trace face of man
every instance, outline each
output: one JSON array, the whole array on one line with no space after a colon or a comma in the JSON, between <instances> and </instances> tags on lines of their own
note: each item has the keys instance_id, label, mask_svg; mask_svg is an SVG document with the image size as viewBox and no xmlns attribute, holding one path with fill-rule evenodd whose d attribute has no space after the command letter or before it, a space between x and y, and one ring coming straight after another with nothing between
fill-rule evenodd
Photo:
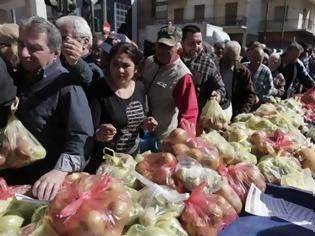
<instances>
[{"instance_id":1,"label":"face of man","mask_svg":"<svg viewBox=\"0 0 315 236\"><path fill-rule=\"evenodd\" d=\"M214 48L215 48L215 54L220 58L222 58L224 52L225 44L223 43L217 43Z\"/></svg>"},{"instance_id":2,"label":"face of man","mask_svg":"<svg viewBox=\"0 0 315 236\"><path fill-rule=\"evenodd\" d=\"M161 43L157 43L156 48L155 54L156 58L160 64L164 65L168 64L176 58L177 52L176 46L171 47L165 44Z\"/></svg>"},{"instance_id":3,"label":"face of man","mask_svg":"<svg viewBox=\"0 0 315 236\"><path fill-rule=\"evenodd\" d=\"M300 55L300 51L297 49L293 48L289 50L286 53L287 64L288 63L295 63L299 57Z\"/></svg>"},{"instance_id":4,"label":"face of man","mask_svg":"<svg viewBox=\"0 0 315 236\"><path fill-rule=\"evenodd\" d=\"M223 60L225 65L227 66L225 67L232 67L236 62L240 60L240 54L236 49L234 50L230 48L226 49L222 57Z\"/></svg>"},{"instance_id":5,"label":"face of man","mask_svg":"<svg viewBox=\"0 0 315 236\"><path fill-rule=\"evenodd\" d=\"M21 31L19 37L18 54L23 67L26 71L31 72L36 72L46 67L56 59L59 55L58 51L53 52L49 49L48 44L48 39L46 33L40 33L34 32L30 30Z\"/></svg>"},{"instance_id":6,"label":"face of man","mask_svg":"<svg viewBox=\"0 0 315 236\"><path fill-rule=\"evenodd\" d=\"M264 57L264 52L262 48L253 48L251 52L249 58L248 58L251 63L257 65L258 65L262 64Z\"/></svg>"},{"instance_id":7,"label":"face of man","mask_svg":"<svg viewBox=\"0 0 315 236\"><path fill-rule=\"evenodd\" d=\"M196 57L201 50L202 48L202 36L201 32L194 33L192 32L188 32L182 42L182 46L184 55L190 58Z\"/></svg>"},{"instance_id":8,"label":"face of man","mask_svg":"<svg viewBox=\"0 0 315 236\"><path fill-rule=\"evenodd\" d=\"M75 33L75 29L73 25L65 23L59 27L59 30L61 34L63 43L67 41L67 38L71 38L77 40L82 46L83 51L87 49L88 47L89 41L88 37L78 38L76 38Z\"/></svg>"}]
</instances>

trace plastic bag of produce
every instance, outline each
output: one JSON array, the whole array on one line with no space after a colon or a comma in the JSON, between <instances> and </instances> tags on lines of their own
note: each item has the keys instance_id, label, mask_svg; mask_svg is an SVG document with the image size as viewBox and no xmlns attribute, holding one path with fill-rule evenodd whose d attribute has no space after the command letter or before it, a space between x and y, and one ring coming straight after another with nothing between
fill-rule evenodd
<instances>
[{"instance_id":1,"label":"plastic bag of produce","mask_svg":"<svg viewBox=\"0 0 315 236\"><path fill-rule=\"evenodd\" d=\"M221 130L226 128L229 122L221 107L215 99L210 99L203 108L200 117L200 121L199 121L202 127L206 130L214 129L217 130Z\"/></svg>"},{"instance_id":2,"label":"plastic bag of produce","mask_svg":"<svg viewBox=\"0 0 315 236\"><path fill-rule=\"evenodd\" d=\"M236 153L233 146L228 142L226 141L224 137L220 135L217 131L211 131L211 132L204 134L203 133L201 137L208 142L216 147L219 151L224 163L229 164L235 163L234 161L236 158Z\"/></svg>"},{"instance_id":3,"label":"plastic bag of produce","mask_svg":"<svg viewBox=\"0 0 315 236\"><path fill-rule=\"evenodd\" d=\"M202 167L200 163L193 159L187 156L181 155L177 156L178 162L175 173L175 175L180 182L182 183L186 190L191 191L205 181L206 185L204 189L207 193L211 193L217 191L221 186L221 178L219 174L215 171L211 169Z\"/></svg>"},{"instance_id":4,"label":"plastic bag of produce","mask_svg":"<svg viewBox=\"0 0 315 236\"><path fill-rule=\"evenodd\" d=\"M11 168L17 168L25 166L35 161L42 159L46 156L46 151L40 143L36 139L23 125L16 117L12 115L7 124L4 128L0 130L0 169Z\"/></svg>"},{"instance_id":5,"label":"plastic bag of produce","mask_svg":"<svg viewBox=\"0 0 315 236\"><path fill-rule=\"evenodd\" d=\"M256 156L249 152L248 148L245 147L241 144L237 142L230 142L230 143L234 148L235 154L236 152L235 158L233 162L233 163L237 164L236 163L244 162L252 164L257 164L257 160Z\"/></svg>"},{"instance_id":6,"label":"plastic bag of produce","mask_svg":"<svg viewBox=\"0 0 315 236\"><path fill-rule=\"evenodd\" d=\"M312 176L310 169L306 168L307 169L302 169L302 171L295 171L286 175L283 175L281 178L281 186L288 186L297 188L303 190L311 192L314 194L315 194L315 181Z\"/></svg>"},{"instance_id":7,"label":"plastic bag of produce","mask_svg":"<svg viewBox=\"0 0 315 236\"><path fill-rule=\"evenodd\" d=\"M199 162L205 167L207 167L216 170L221 162L218 151L214 146L209 144L199 137L196 136L195 126L184 119L181 121L183 129L178 128L172 131L169 136L164 139L162 149L165 152L170 152L177 156L178 155L187 155L195 159Z\"/></svg>"},{"instance_id":8,"label":"plastic bag of produce","mask_svg":"<svg viewBox=\"0 0 315 236\"><path fill-rule=\"evenodd\" d=\"M228 182L228 181L227 177L223 176L222 178L221 185L220 189L216 192L214 193L221 196L227 200L230 205L234 208L237 213L240 213L242 209L243 205L242 202L240 198L230 185Z\"/></svg>"},{"instance_id":9,"label":"plastic bag of produce","mask_svg":"<svg viewBox=\"0 0 315 236\"><path fill-rule=\"evenodd\" d=\"M255 165L247 163L239 163L237 164L226 167L222 165L219 167L218 171L222 176L226 176L230 185L233 189L238 195L241 199L243 203L245 202L247 194L252 183L254 183L260 190L264 192L266 188L266 184L264 176L261 173L259 169Z\"/></svg>"},{"instance_id":10,"label":"plastic bag of produce","mask_svg":"<svg viewBox=\"0 0 315 236\"><path fill-rule=\"evenodd\" d=\"M209 235L215 235L220 230L237 219L238 215L232 206L222 197L218 195L212 194L205 194L204 192L205 182L197 187L193 190L190 197L185 202L185 207L182 213L180 218L183 226L187 232L190 236Z\"/></svg>"},{"instance_id":11,"label":"plastic bag of produce","mask_svg":"<svg viewBox=\"0 0 315 236\"><path fill-rule=\"evenodd\" d=\"M290 140L289 135L281 130L277 129L269 135L264 131L257 131L251 135L250 140L251 142L259 152L263 155L271 154L274 155L278 155L278 153L282 154L287 153L291 153L297 148L294 142Z\"/></svg>"},{"instance_id":12,"label":"plastic bag of produce","mask_svg":"<svg viewBox=\"0 0 315 236\"><path fill-rule=\"evenodd\" d=\"M127 187L126 189L130 199L131 199L132 204L131 208L129 212L129 216L128 221L126 225L132 225L136 223L134 222L137 222L139 217L143 212L144 210L140 203L139 202L139 198L140 194L137 190L130 188Z\"/></svg>"},{"instance_id":13,"label":"plastic bag of produce","mask_svg":"<svg viewBox=\"0 0 315 236\"><path fill-rule=\"evenodd\" d=\"M67 178L57 195L50 204L48 214L52 218L51 223L54 229L58 234L65 235L74 235L78 236L89 235L110 235L117 236L121 235L124 227L128 221L129 213L131 206L131 201L126 190L120 181L116 180L110 176L84 175L79 175L79 177L69 180Z\"/></svg>"},{"instance_id":14,"label":"plastic bag of produce","mask_svg":"<svg viewBox=\"0 0 315 236\"><path fill-rule=\"evenodd\" d=\"M107 149L104 153L104 157L105 161L104 163L100 165L96 172L97 175L109 175L113 177L122 181L127 186L132 188L136 188L137 186L136 178L132 175L131 174L131 170L135 170L136 165L137 163L131 155L125 154L116 153L112 150L105 148Z\"/></svg>"},{"instance_id":15,"label":"plastic bag of produce","mask_svg":"<svg viewBox=\"0 0 315 236\"><path fill-rule=\"evenodd\" d=\"M136 224L130 227L125 235L126 236L133 236L137 235L141 236L144 235L148 235L149 232L153 234L158 233L166 236L170 235L179 236L188 236L186 232L181 225L177 219L178 215L171 211L162 208L156 207L150 207L140 216L139 221L140 224Z\"/></svg>"},{"instance_id":16,"label":"plastic bag of produce","mask_svg":"<svg viewBox=\"0 0 315 236\"><path fill-rule=\"evenodd\" d=\"M315 152L313 148L302 148L298 153L300 156L302 163L303 168L309 168L313 175L315 176Z\"/></svg>"},{"instance_id":17,"label":"plastic bag of produce","mask_svg":"<svg viewBox=\"0 0 315 236\"><path fill-rule=\"evenodd\" d=\"M175 184L173 178L172 179L177 164L177 160L173 154L164 152L162 153L156 153L146 152L136 157L138 162L136 166L136 171L143 175L148 179L158 184L163 185L167 185L175 188Z\"/></svg>"},{"instance_id":18,"label":"plastic bag of produce","mask_svg":"<svg viewBox=\"0 0 315 236\"><path fill-rule=\"evenodd\" d=\"M40 222L34 223L29 224L22 228L20 236L59 236L56 231L52 228L50 221L50 219L48 216L44 216L42 220Z\"/></svg>"},{"instance_id":19,"label":"plastic bag of produce","mask_svg":"<svg viewBox=\"0 0 315 236\"><path fill-rule=\"evenodd\" d=\"M153 207L157 206L161 208L171 210L169 211L177 212L178 216L181 212L183 208L184 204L183 202L189 197L188 193L183 194L179 194L176 190L171 189L167 186L158 185L152 182L137 172L133 172L133 174L145 187L139 191L139 196L138 201L143 208L146 209L153 206Z\"/></svg>"},{"instance_id":20,"label":"plastic bag of produce","mask_svg":"<svg viewBox=\"0 0 315 236\"><path fill-rule=\"evenodd\" d=\"M304 104L308 104L315 105L315 86L313 86L313 87L309 89L303 94L301 98L301 102L306 103Z\"/></svg>"},{"instance_id":21,"label":"plastic bag of produce","mask_svg":"<svg viewBox=\"0 0 315 236\"><path fill-rule=\"evenodd\" d=\"M265 177L266 177L267 181L271 183L280 184L281 178L284 174L285 175L295 172L293 171L301 171L302 169L301 165L299 161L299 160L294 157L286 156L264 156L257 165L260 170Z\"/></svg>"},{"instance_id":22,"label":"plastic bag of produce","mask_svg":"<svg viewBox=\"0 0 315 236\"><path fill-rule=\"evenodd\" d=\"M24 221L23 217L16 215L3 215L5 216L0 216L0 235L14 235L19 232Z\"/></svg>"}]
</instances>

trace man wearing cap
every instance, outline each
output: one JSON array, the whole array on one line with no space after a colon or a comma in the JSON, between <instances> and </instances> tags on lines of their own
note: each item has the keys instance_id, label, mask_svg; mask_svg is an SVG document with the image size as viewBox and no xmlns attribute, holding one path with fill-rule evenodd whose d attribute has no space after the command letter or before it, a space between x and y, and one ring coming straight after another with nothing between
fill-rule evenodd
<instances>
[{"instance_id":1,"label":"man wearing cap","mask_svg":"<svg viewBox=\"0 0 315 236\"><path fill-rule=\"evenodd\" d=\"M80 16L69 15L57 19L56 24L59 29L61 33L63 42L62 49L62 57L61 57L63 66L68 69L70 73L72 78L77 82L86 87L94 80L99 79L104 77L103 71L94 63L93 58L90 53L90 49L93 43L91 30L88 24L84 18Z\"/></svg>"},{"instance_id":2,"label":"man wearing cap","mask_svg":"<svg viewBox=\"0 0 315 236\"><path fill-rule=\"evenodd\" d=\"M158 138L162 138L169 134L174 129L181 126L181 120L185 119L194 124L196 124L198 113L198 108L194 85L192 80L191 73L179 57L176 45L181 40L181 31L179 28L172 26L166 26L161 28L158 34L158 39L156 45L155 55L148 57L145 62L142 74L145 87L148 98L149 108L151 113L157 120L159 124L156 131Z\"/></svg>"},{"instance_id":3,"label":"man wearing cap","mask_svg":"<svg viewBox=\"0 0 315 236\"><path fill-rule=\"evenodd\" d=\"M203 108L205 104L210 97L215 97L220 104L220 105L225 104L226 96L226 92L224 84L221 76L216 66L209 53L204 50L202 43L202 35L200 30L198 26L192 25L188 25L183 28L183 33L182 42L183 52L180 56L192 73L198 101L199 111Z\"/></svg>"}]
</instances>

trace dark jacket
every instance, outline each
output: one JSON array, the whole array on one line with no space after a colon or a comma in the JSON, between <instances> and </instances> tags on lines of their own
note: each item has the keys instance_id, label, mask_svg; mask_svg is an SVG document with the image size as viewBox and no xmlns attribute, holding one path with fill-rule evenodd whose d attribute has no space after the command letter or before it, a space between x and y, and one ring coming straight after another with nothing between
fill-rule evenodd
<instances>
[{"instance_id":1,"label":"dark jacket","mask_svg":"<svg viewBox=\"0 0 315 236\"><path fill-rule=\"evenodd\" d=\"M72 80L68 78L70 73L61 65L60 60L56 60L43 71L21 88L19 94L20 102L17 116L28 130L33 134L46 150L47 154L45 158L30 165L16 170L4 171L10 176L9 183L14 184L33 184L39 177L53 169L57 169L70 172L77 171L82 171L85 166L88 156L89 148L91 148L93 137L93 127L91 114L85 94L81 86L73 85Z\"/></svg>"},{"instance_id":2,"label":"dark jacket","mask_svg":"<svg viewBox=\"0 0 315 236\"><path fill-rule=\"evenodd\" d=\"M315 85L314 81L307 71L303 64L300 60L296 60L298 61L296 63L292 63L285 66L284 66L282 62L278 70L281 74L282 73L286 81L285 87L284 88L285 92L282 98L285 99L290 97L294 94L300 93L314 86Z\"/></svg>"},{"instance_id":3,"label":"dark jacket","mask_svg":"<svg viewBox=\"0 0 315 236\"><path fill-rule=\"evenodd\" d=\"M91 56L88 54L79 59L77 63L73 66L69 66L66 61L64 57L61 57L62 64L65 68L69 70L72 79L76 82L81 85L85 88L89 86L92 82L101 78L104 78L104 74L101 68L100 68L91 60Z\"/></svg>"},{"instance_id":4,"label":"dark jacket","mask_svg":"<svg viewBox=\"0 0 315 236\"><path fill-rule=\"evenodd\" d=\"M246 113L250 112L252 108L255 103L256 97L254 86L251 78L251 74L249 70L244 66L241 63L237 62L234 67L233 75L232 88L232 93L231 98L228 98L226 103L220 106L224 107L228 107L230 103L232 100L233 116L234 117L237 115L242 113Z\"/></svg>"},{"instance_id":5,"label":"dark jacket","mask_svg":"<svg viewBox=\"0 0 315 236\"><path fill-rule=\"evenodd\" d=\"M0 57L0 129L4 127L7 123L7 121L11 113L11 111L10 107L16 96L16 86L15 86L12 78L8 72L7 67L7 66L4 60Z\"/></svg>"}]
</instances>

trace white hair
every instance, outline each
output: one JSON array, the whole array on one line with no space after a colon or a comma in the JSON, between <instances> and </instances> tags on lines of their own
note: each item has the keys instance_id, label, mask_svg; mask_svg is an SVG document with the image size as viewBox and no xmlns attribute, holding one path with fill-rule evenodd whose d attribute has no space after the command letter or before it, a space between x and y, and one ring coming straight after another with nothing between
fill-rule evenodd
<instances>
[{"instance_id":1,"label":"white hair","mask_svg":"<svg viewBox=\"0 0 315 236\"><path fill-rule=\"evenodd\" d=\"M280 60L281 62L281 54L276 52L274 52L270 54L269 59L269 60L272 59Z\"/></svg>"},{"instance_id":2,"label":"white hair","mask_svg":"<svg viewBox=\"0 0 315 236\"><path fill-rule=\"evenodd\" d=\"M230 41L226 42L224 51L226 52L229 51L233 51L237 53L239 55L240 55L241 49L241 45L236 41Z\"/></svg>"},{"instance_id":3,"label":"white hair","mask_svg":"<svg viewBox=\"0 0 315 236\"><path fill-rule=\"evenodd\" d=\"M89 42L89 46L92 46L93 40L93 38L91 30L87 22L83 17L74 15L70 15L68 16L64 16L60 18L57 19L56 22L57 27L60 28L64 25L70 24L71 25L74 27L74 37L79 39L80 38L84 37L88 37Z\"/></svg>"}]
</instances>

